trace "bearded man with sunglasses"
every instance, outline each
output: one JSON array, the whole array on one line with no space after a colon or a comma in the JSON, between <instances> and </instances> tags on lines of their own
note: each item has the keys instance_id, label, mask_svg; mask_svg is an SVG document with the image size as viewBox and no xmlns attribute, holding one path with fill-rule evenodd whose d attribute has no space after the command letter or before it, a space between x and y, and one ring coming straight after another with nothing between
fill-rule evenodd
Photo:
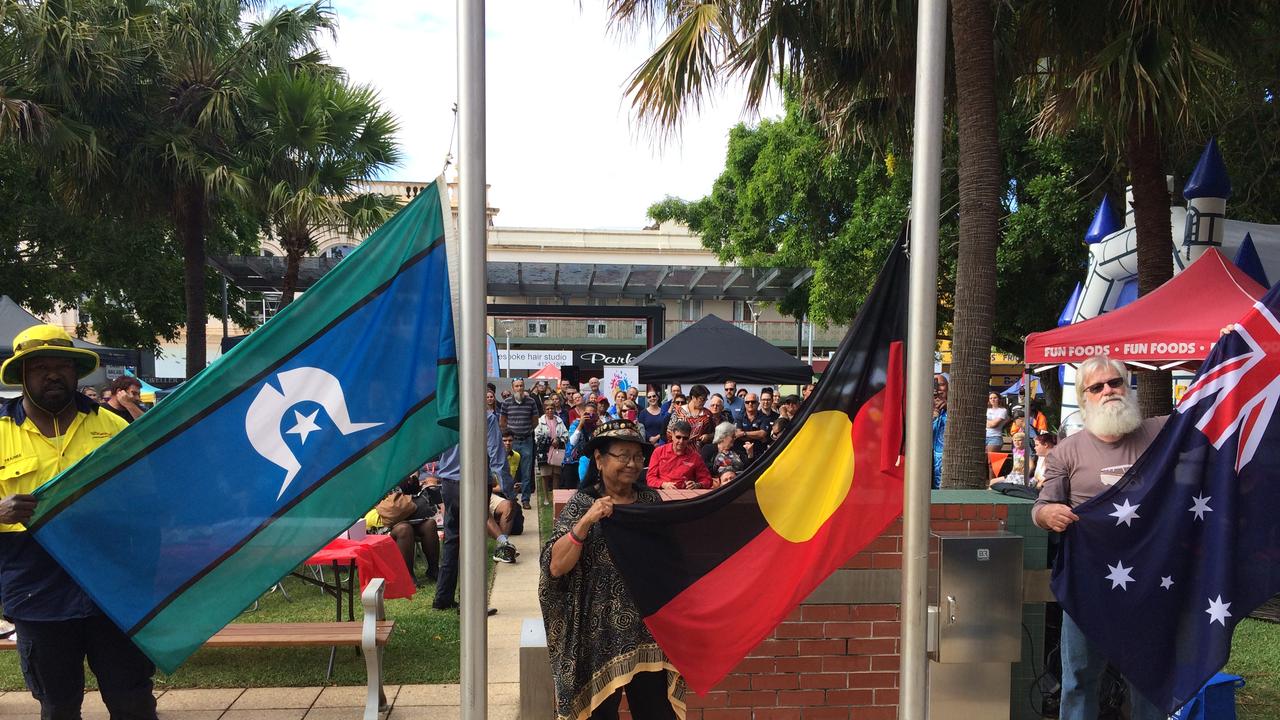
<instances>
[{"instance_id":1,"label":"bearded man with sunglasses","mask_svg":"<svg viewBox=\"0 0 1280 720\"><path fill-rule=\"evenodd\" d=\"M1076 391L1084 421L1084 429L1063 440L1046 459L1045 481L1033 510L1032 519L1039 527L1055 532L1063 532L1079 518L1071 510L1117 482L1157 436L1168 417L1143 419L1130 386L1128 370L1121 364L1102 356L1094 356L1079 365ZM1099 714L1099 684L1107 664L1105 659L1087 640L1073 620L1064 612L1061 637L1062 687L1060 714L1061 720L1094 720ZM1131 720L1163 720L1166 716L1130 685Z\"/></svg>"}]
</instances>

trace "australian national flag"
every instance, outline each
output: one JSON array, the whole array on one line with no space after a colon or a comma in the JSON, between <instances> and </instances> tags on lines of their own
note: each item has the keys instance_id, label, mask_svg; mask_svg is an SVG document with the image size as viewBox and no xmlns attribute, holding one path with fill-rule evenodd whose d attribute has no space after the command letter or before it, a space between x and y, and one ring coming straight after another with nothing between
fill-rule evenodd
<instances>
[{"instance_id":1,"label":"australian national flag","mask_svg":"<svg viewBox=\"0 0 1280 720\"><path fill-rule=\"evenodd\" d=\"M1060 602L1097 648L1158 708L1171 712L1189 701L1228 659L1233 629L1239 621L1280 590L1280 423L1276 413L1280 397L1280 284L1255 305L1231 333L1217 343L1157 439L1115 486L1074 509L1080 520L1067 531L1060 561L1054 571L1053 589Z\"/></svg>"},{"instance_id":2,"label":"australian national flag","mask_svg":"<svg viewBox=\"0 0 1280 720\"><path fill-rule=\"evenodd\" d=\"M446 238L451 226L439 179L368 238L301 297L128 428L38 491L39 508L28 528L114 622L161 668L169 672L270 586L362 516L393 485L427 459L457 442L457 370Z\"/></svg>"}]
</instances>

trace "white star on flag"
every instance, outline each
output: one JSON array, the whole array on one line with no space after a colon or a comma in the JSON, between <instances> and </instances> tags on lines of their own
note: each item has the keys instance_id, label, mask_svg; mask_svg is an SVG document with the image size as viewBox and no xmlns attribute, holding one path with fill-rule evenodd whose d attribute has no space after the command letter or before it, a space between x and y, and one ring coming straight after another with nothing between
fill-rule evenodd
<instances>
[{"instance_id":1,"label":"white star on flag","mask_svg":"<svg viewBox=\"0 0 1280 720\"><path fill-rule=\"evenodd\" d=\"M1221 594L1215 599L1209 599L1209 607L1204 611L1211 616L1210 623L1217 622L1221 624L1225 627L1225 618L1233 616L1228 610L1231 604L1222 602Z\"/></svg>"},{"instance_id":2,"label":"white star on flag","mask_svg":"<svg viewBox=\"0 0 1280 720\"><path fill-rule=\"evenodd\" d=\"M1130 505L1129 500L1125 499L1123 505L1112 503L1116 511L1108 515L1117 518L1116 523L1117 526L1122 523L1131 527L1131 521L1134 519L1140 519L1140 516L1136 513L1141 504L1135 505Z\"/></svg>"},{"instance_id":3,"label":"white star on flag","mask_svg":"<svg viewBox=\"0 0 1280 720\"><path fill-rule=\"evenodd\" d=\"M1194 505L1187 511L1195 513L1197 519L1203 521L1205 512L1212 512L1212 508L1207 505L1212 496L1197 496L1193 498Z\"/></svg>"},{"instance_id":4,"label":"white star on flag","mask_svg":"<svg viewBox=\"0 0 1280 720\"><path fill-rule=\"evenodd\" d=\"M296 410L294 411L296 424L290 429L286 431L289 434L296 434L300 436L300 442L304 445L310 433L322 429L314 422L320 409L316 409L310 414L305 416Z\"/></svg>"},{"instance_id":5,"label":"white star on flag","mask_svg":"<svg viewBox=\"0 0 1280 720\"><path fill-rule=\"evenodd\" d=\"M1161 588L1167 590L1171 588L1174 583L1171 576L1164 576L1161 580Z\"/></svg>"},{"instance_id":6,"label":"white star on flag","mask_svg":"<svg viewBox=\"0 0 1280 720\"><path fill-rule=\"evenodd\" d=\"M1107 565L1111 573L1106 576L1107 579L1112 581L1112 590L1118 587L1123 590L1127 590L1127 582L1136 582L1130 574L1134 567L1125 568L1120 560L1115 566Z\"/></svg>"}]
</instances>

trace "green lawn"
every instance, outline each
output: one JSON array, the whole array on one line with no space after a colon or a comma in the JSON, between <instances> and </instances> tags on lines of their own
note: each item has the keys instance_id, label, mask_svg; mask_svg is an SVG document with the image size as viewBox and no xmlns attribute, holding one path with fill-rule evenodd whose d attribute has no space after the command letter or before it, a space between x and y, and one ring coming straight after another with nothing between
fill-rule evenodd
<instances>
[{"instance_id":1,"label":"green lawn","mask_svg":"<svg viewBox=\"0 0 1280 720\"><path fill-rule=\"evenodd\" d=\"M387 617L397 623L384 657L384 677L387 684L451 683L459 681L459 614L455 611L438 611L431 608L435 585L430 585L418 591L413 599L386 600ZM172 675L156 674L157 688L267 687L316 686L325 684L324 678L329 652L326 648L266 648L258 649L205 649L197 652ZM292 600L288 602L279 591L263 595L258 610L244 612L235 622L276 622L333 621L334 599L296 578L288 577L283 583ZM364 659L355 648L339 648L330 685L364 685L366 681ZM15 652L0 653L0 691L25 689ZM493 562L489 562L489 585L492 589ZM89 687L97 687L90 673L86 673ZM418 577L424 573L422 558L418 560ZM485 558L493 554L491 540ZM357 597L357 618L361 612Z\"/></svg>"},{"instance_id":2,"label":"green lawn","mask_svg":"<svg viewBox=\"0 0 1280 720\"><path fill-rule=\"evenodd\" d=\"M1237 626L1234 634L1231 657L1225 671L1245 677L1246 686L1237 690L1237 706L1239 720L1273 720L1280 716L1280 624L1251 619L1246 619Z\"/></svg>"}]
</instances>

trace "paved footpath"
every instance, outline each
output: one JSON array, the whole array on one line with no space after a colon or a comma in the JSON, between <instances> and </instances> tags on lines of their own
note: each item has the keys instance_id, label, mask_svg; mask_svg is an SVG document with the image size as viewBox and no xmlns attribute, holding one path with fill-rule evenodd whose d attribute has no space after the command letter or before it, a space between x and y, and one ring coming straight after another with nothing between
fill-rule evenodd
<instances>
[{"instance_id":1,"label":"paved footpath","mask_svg":"<svg viewBox=\"0 0 1280 720\"><path fill-rule=\"evenodd\" d=\"M192 689L157 690L159 717L163 720L359 720L363 715L366 686L339 687ZM511 538L520 553L517 563L497 565L490 606L497 608L498 614L488 619L488 719L493 720L517 720L519 713L519 637L523 619L541 617L537 598L539 537L536 510L526 512L526 534ZM456 684L434 685L389 685L384 689L392 708L380 716L384 720L457 720L460 716L460 687ZM39 705L26 691L0 693L0 717L4 720L39 720ZM83 720L107 720L108 714L97 692L87 692L83 708Z\"/></svg>"}]
</instances>

